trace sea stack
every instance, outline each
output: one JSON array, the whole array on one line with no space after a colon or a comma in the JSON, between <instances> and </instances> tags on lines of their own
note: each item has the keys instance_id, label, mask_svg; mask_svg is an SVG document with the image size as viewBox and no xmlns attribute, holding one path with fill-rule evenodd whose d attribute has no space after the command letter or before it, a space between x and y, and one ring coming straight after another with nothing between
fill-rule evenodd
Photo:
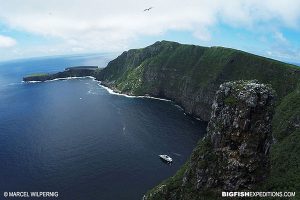
<instances>
[{"instance_id":1,"label":"sea stack","mask_svg":"<svg viewBox=\"0 0 300 200\"><path fill-rule=\"evenodd\" d=\"M273 140L271 123L275 104L275 93L269 85L261 84L255 81L242 81L226 82L219 87L212 105L212 111L207 130L207 135L202 139L194 150L190 159L187 163L185 167L174 176L149 192L145 195L144 199L199 199L205 195L206 199L216 199L221 197L221 191L251 191L266 178L269 170L269 150Z\"/></svg>"}]
</instances>

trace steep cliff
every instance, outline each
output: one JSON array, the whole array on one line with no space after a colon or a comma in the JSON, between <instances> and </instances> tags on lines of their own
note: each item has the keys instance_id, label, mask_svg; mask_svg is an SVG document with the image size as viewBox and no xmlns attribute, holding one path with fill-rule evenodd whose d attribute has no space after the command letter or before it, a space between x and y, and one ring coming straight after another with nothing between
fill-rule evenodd
<instances>
[{"instance_id":1,"label":"steep cliff","mask_svg":"<svg viewBox=\"0 0 300 200\"><path fill-rule=\"evenodd\" d=\"M114 60L110 62L106 68L96 75L97 79L102 81L102 83L121 92L136 95L143 95L147 94L158 97L170 99L181 105L185 110L185 112L202 119L208 121L210 116L212 100L219 85L227 81L255 79L263 83L271 84L276 91L279 99L285 96L289 93L294 90L300 78L300 70L296 66L265 58L244 52L232 49L220 47L203 47L192 45L183 45L175 42L161 41L142 49L137 49L126 51Z\"/></svg>"},{"instance_id":2,"label":"steep cliff","mask_svg":"<svg viewBox=\"0 0 300 200\"><path fill-rule=\"evenodd\" d=\"M300 172L299 168L300 164L300 100L300 83L297 88L289 94L282 99L280 103L275 110L275 114L273 120L273 130L274 140L275 144L271 147L271 171L265 183L261 187L262 190L267 191L293 191L300 192Z\"/></svg>"},{"instance_id":3,"label":"steep cliff","mask_svg":"<svg viewBox=\"0 0 300 200\"><path fill-rule=\"evenodd\" d=\"M198 117L206 121L210 120L211 107L215 93L219 85L227 81L246 80L250 80L255 79L264 84L270 84L277 94L277 100L274 118L272 122L273 126L274 143L270 149L271 161L271 169L270 174L267 178L260 186L266 191L298 191L300 187L300 172L299 168L300 164L300 142L300 127L299 123L300 115L300 67L233 49L218 47L203 47L192 45L184 45L174 42L162 41L141 49L137 49L126 51L109 63L107 67L100 72L96 74L96 78L106 85L120 92L135 95L150 95L170 99L183 107L185 111L195 117ZM186 165L184 165L172 179L172 187L176 188L181 182L176 181L178 177L182 178L181 174L185 172Z\"/></svg>"},{"instance_id":4,"label":"steep cliff","mask_svg":"<svg viewBox=\"0 0 300 200\"><path fill-rule=\"evenodd\" d=\"M162 41L144 48L126 51L110 62L106 68L86 75L94 76L104 84L119 92L135 95L149 95L173 100L184 108L185 112L206 121L210 120L213 100L216 92L222 83L229 81L257 79L261 84L270 84L277 94L275 114L272 123L273 127L274 143L270 149L271 165L270 173L266 180L260 184L261 190L270 191L298 191L300 187L300 116L300 68L296 66L233 49L218 47L203 47L192 45L185 45L174 42ZM189 163L186 163L174 177L164 182L161 186L167 183L169 191L182 185L182 178ZM192 156L196 157L211 147L211 142L207 139L197 146ZM227 104L233 104L237 102L235 98L225 99ZM65 77L71 74L57 73L58 77ZM189 195L189 189L185 185L185 195ZM80 76L80 74L75 73L70 76Z\"/></svg>"},{"instance_id":5,"label":"steep cliff","mask_svg":"<svg viewBox=\"0 0 300 200\"><path fill-rule=\"evenodd\" d=\"M206 137L197 145L185 167L176 175L155 188L146 195L143 199L176 199L180 200L189 199L204 199L221 197L221 191L226 191L253 190L258 184L264 180L269 172L270 161L269 160L269 150L273 139L271 128L272 117L274 112L274 92L268 85L260 84L256 81L240 81L236 82L228 82L221 85L212 104L212 111L210 120L208 125Z\"/></svg>"}]
</instances>

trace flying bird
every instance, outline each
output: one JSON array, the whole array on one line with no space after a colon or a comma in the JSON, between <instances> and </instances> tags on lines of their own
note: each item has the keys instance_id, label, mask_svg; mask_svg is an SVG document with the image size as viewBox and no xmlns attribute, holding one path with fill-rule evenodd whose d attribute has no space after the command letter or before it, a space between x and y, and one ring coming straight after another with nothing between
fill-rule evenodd
<instances>
[{"instance_id":1,"label":"flying bird","mask_svg":"<svg viewBox=\"0 0 300 200\"><path fill-rule=\"evenodd\" d=\"M154 7L150 7L146 9L143 10L145 11L149 11Z\"/></svg>"}]
</instances>

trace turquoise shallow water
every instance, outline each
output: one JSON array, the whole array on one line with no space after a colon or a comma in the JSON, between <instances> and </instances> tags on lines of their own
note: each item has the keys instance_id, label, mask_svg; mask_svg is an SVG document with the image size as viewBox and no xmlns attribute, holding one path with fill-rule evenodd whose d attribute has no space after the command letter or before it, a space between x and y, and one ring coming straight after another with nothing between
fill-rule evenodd
<instances>
[{"instance_id":1,"label":"turquoise shallow water","mask_svg":"<svg viewBox=\"0 0 300 200\"><path fill-rule=\"evenodd\" d=\"M23 60L0 63L0 169L0 196L5 191L58 191L60 199L126 199L131 200L140 199L146 191L166 178L174 174L189 156L193 148L205 132L206 123L200 122L187 116L171 102L161 101L152 99L132 98L110 94L95 81L89 78L54 81L50 82L29 84L21 83L22 76L35 72L59 71L66 67L77 65L98 65L105 66L111 55L90 55L46 58ZM158 158L158 154L167 154L173 157L174 163L170 165L165 164Z\"/></svg>"}]
</instances>

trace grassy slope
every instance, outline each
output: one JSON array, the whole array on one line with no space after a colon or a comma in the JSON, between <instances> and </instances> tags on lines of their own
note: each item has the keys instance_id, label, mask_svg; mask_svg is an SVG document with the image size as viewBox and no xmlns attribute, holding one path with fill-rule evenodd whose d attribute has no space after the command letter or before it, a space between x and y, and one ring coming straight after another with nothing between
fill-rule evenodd
<instances>
[{"instance_id":1,"label":"grassy slope","mask_svg":"<svg viewBox=\"0 0 300 200\"><path fill-rule=\"evenodd\" d=\"M31 74L24 77L30 77L43 76L47 76L50 74L46 73L33 73L35 74Z\"/></svg>"},{"instance_id":2,"label":"grassy slope","mask_svg":"<svg viewBox=\"0 0 300 200\"><path fill-rule=\"evenodd\" d=\"M181 89L177 87L180 83L189 79L189 83L196 88L201 87L205 87L211 83L216 84L222 83L225 81L241 79L256 79L264 83L270 83L276 90L280 98L293 90L297 83L300 76L300 71L293 65L288 64L232 49L220 47L213 47L209 48L191 45L183 45L171 42L164 41L142 49L130 50L108 64L108 67L103 70L101 79L110 81L112 80L117 82L117 88L124 92L131 91L134 95L138 92L143 93L149 92L144 90L138 90L129 83L136 84L137 80L133 80L132 77L136 72L135 68L140 67L142 68L139 73L140 82L144 84L140 85L141 89L163 86L168 86L172 84L159 81L155 82L147 82L144 77L145 73L150 71L164 74L172 82L176 81L174 89ZM129 87L123 87L126 81ZM172 78L172 74L176 79Z\"/></svg>"},{"instance_id":3,"label":"grassy slope","mask_svg":"<svg viewBox=\"0 0 300 200\"><path fill-rule=\"evenodd\" d=\"M277 142L271 150L271 160L272 164L271 175L265 184L261 187L276 191L298 191L300 180L300 142L300 136L299 127L292 127L291 123L298 119L300 115L300 101L299 86L300 72L299 67L233 49L218 47L212 47L210 48L191 45L181 45L177 43L162 41L143 49L131 50L123 54L113 61L99 74L97 78L111 83L116 88L123 92L139 95L146 94L153 94L155 90L171 91L180 97L187 87L194 91L201 89L204 91L214 91L218 85L225 81L245 79L256 79L263 83L270 83L277 93L278 98L276 111L273 122L274 136ZM180 179L184 170L184 166L175 176L165 181L171 188L175 187ZM191 102L194 94L190 93ZM205 105L210 108L209 101ZM156 73L156 77L151 75ZM173 99L171 95L168 98Z\"/></svg>"},{"instance_id":4,"label":"grassy slope","mask_svg":"<svg viewBox=\"0 0 300 200\"><path fill-rule=\"evenodd\" d=\"M271 172L269 178L263 186L266 190L277 191L293 191L300 192L300 124L300 84L297 89L285 97L277 107L273 121L273 135L277 141L273 146L271 150Z\"/></svg>"}]
</instances>

